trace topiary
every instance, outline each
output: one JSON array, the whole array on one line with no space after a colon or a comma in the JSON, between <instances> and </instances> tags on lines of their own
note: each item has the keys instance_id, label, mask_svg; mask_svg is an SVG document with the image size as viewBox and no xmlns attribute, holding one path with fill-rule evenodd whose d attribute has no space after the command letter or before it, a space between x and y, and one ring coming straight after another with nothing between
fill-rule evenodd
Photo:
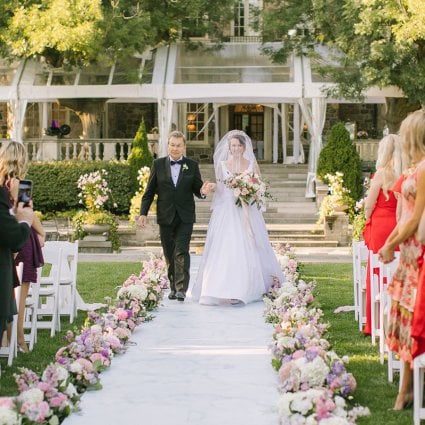
<instances>
[{"instance_id":1,"label":"topiary","mask_svg":"<svg viewBox=\"0 0 425 425\"><path fill-rule=\"evenodd\" d=\"M137 191L138 185L138 172L142 167L146 166L150 167L152 164L153 158L152 154L149 149L147 136L145 124L143 118L134 138L129 156L128 157L128 163L130 167L134 188L133 192Z\"/></svg>"},{"instance_id":2,"label":"topiary","mask_svg":"<svg viewBox=\"0 0 425 425\"><path fill-rule=\"evenodd\" d=\"M353 143L350 139L350 135L343 123L337 123L332 127L326 144L320 153L318 161L317 172L317 177L326 183L328 183L325 178L326 174L334 175L338 172L342 173L344 177L344 186L350 191L350 195L355 201L359 200L362 195L362 176L361 161Z\"/></svg>"}]
</instances>

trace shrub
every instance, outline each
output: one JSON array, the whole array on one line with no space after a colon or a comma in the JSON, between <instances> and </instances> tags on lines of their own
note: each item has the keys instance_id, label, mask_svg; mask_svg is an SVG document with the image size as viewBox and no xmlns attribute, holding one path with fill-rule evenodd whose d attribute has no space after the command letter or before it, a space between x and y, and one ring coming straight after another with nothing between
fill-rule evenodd
<instances>
[{"instance_id":1,"label":"shrub","mask_svg":"<svg viewBox=\"0 0 425 425\"><path fill-rule=\"evenodd\" d=\"M326 174L334 175L338 172L342 173L344 177L344 186L350 191L350 195L355 201L359 200L362 195L362 178L361 161L353 143L350 139L349 133L342 123L337 123L331 128L327 143L321 151L318 160L317 177L326 183L330 183L325 178Z\"/></svg>"},{"instance_id":2,"label":"shrub","mask_svg":"<svg viewBox=\"0 0 425 425\"><path fill-rule=\"evenodd\" d=\"M139 171L142 167L146 166L150 167L152 165L153 157L150 151L148 146L148 142L146 130L144 119L142 120L133 141L131 151L128 158L128 162L130 167L133 186L133 192L137 191L138 186L138 182L137 180Z\"/></svg>"},{"instance_id":3,"label":"shrub","mask_svg":"<svg viewBox=\"0 0 425 425\"><path fill-rule=\"evenodd\" d=\"M81 208L79 200L77 183L80 175L104 169L108 172L108 184L113 194L116 207L111 207L112 212L119 214L128 214L131 199L134 192L131 183L130 169L128 163L124 161L61 161L59 162L37 162L31 163L27 174L27 178L33 180L33 198L35 208L43 213L55 211L60 211L77 210Z\"/></svg>"}]
</instances>

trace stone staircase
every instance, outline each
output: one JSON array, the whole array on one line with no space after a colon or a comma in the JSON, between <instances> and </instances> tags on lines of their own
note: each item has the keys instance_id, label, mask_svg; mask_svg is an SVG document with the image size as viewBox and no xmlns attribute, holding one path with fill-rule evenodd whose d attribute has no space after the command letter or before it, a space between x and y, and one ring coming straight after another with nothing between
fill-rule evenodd
<instances>
[{"instance_id":1,"label":"stone staircase","mask_svg":"<svg viewBox=\"0 0 425 425\"><path fill-rule=\"evenodd\" d=\"M264 216L271 242L288 243L292 246L313 247L333 247L338 246L338 241L325 240L324 228L315 224L317 220L317 212L316 203L311 199L305 198L305 187L307 175L307 164L260 164L262 176L269 184L274 200L268 200L267 209ZM196 199L196 213L197 221L194 227L191 243L192 250L201 251L204 245L211 212L210 210L212 199L212 195L204 200ZM201 173L204 180L215 181L213 164L200 164ZM160 246L159 240L148 240L145 245L152 246Z\"/></svg>"}]
</instances>

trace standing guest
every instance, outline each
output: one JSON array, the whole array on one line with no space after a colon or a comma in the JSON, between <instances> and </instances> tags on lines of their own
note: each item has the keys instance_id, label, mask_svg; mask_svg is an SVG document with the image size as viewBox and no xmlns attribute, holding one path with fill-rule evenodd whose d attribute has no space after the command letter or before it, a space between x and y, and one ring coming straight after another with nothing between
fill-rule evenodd
<instances>
[{"instance_id":1,"label":"standing guest","mask_svg":"<svg viewBox=\"0 0 425 425\"><path fill-rule=\"evenodd\" d=\"M24 321L26 301L31 282L37 282L37 268L44 264L41 248L44 244L45 238L45 232L37 215L33 213L33 217L30 236L15 258L15 264L23 263L23 272L20 293L18 313L18 327L17 342L19 351L24 352L28 352L28 347L25 341L24 334ZM28 167L27 153L23 144L12 141L1 149L0 158L0 177L4 183L6 190L10 185L11 176L16 179L20 180L24 178ZM11 207L17 204L17 193L8 192L9 201Z\"/></svg>"},{"instance_id":2,"label":"standing guest","mask_svg":"<svg viewBox=\"0 0 425 425\"><path fill-rule=\"evenodd\" d=\"M8 182L8 187L5 186L6 182L3 171L4 161L3 162L4 147L0 151L0 259L0 346L3 334L16 312L16 305L14 295L14 288L18 283L18 279L14 262L13 253L19 250L29 238L33 217L33 211L31 207L24 207L23 203L19 203L15 208L10 208L9 199L9 193L17 197L19 184L19 180L15 177L9 177ZM25 152L23 145L21 150Z\"/></svg>"},{"instance_id":3,"label":"standing guest","mask_svg":"<svg viewBox=\"0 0 425 425\"><path fill-rule=\"evenodd\" d=\"M365 215L366 221L364 234L363 234L365 242L369 250L376 254L384 244L387 238L396 225L397 198L392 188L400 176L403 170L402 161L401 140L399 136L394 134L389 134L382 139L379 144L376 165L376 172L372 179L365 202ZM369 261L368 260L366 279L366 323L363 332L368 335L371 333L371 307ZM377 269L374 273L380 273Z\"/></svg>"},{"instance_id":4,"label":"standing guest","mask_svg":"<svg viewBox=\"0 0 425 425\"><path fill-rule=\"evenodd\" d=\"M401 185L401 215L395 228L379 251L380 260L385 263L391 262L394 258L394 251L398 245L400 249L400 258L399 265L388 287L388 292L392 299L391 304L386 342L390 350L397 353L403 363L403 371L398 395L393 410L401 410L412 403L413 397L412 350L413 342L411 332L412 319L421 261L423 256L423 245L418 242L415 235L423 211L425 207L425 111L421 109L410 114L403 121L400 128L400 134L402 141L402 150L408 161L410 167L398 181Z\"/></svg>"},{"instance_id":5,"label":"standing guest","mask_svg":"<svg viewBox=\"0 0 425 425\"><path fill-rule=\"evenodd\" d=\"M211 184L207 181L203 184L198 163L195 161L183 156L186 146L184 134L178 131L172 131L168 139L168 156L154 160L149 179L141 202L140 215L137 221L137 225L143 228L147 222L147 214L156 194L158 195L157 202L157 221L159 225L161 242L168 269L168 275L171 290L167 298L184 301L189 283L190 257L189 250L191 237L195 220L195 208L194 195L199 198L204 198L212 189Z\"/></svg>"}]
</instances>

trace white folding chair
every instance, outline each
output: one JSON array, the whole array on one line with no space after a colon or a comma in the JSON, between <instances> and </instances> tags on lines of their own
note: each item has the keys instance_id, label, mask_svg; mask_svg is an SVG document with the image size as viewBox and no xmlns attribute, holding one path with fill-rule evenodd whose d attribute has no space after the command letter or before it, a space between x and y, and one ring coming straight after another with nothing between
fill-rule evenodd
<instances>
[{"instance_id":1,"label":"white folding chair","mask_svg":"<svg viewBox=\"0 0 425 425\"><path fill-rule=\"evenodd\" d=\"M379 311L379 324L380 322L379 337L380 361L382 365L384 362L385 353L388 352L388 376L391 383L393 379L393 371L399 371L399 361L394 358L394 354L390 353L385 341L387 324L391 305L391 298L387 291L387 286L390 282L399 262L399 252L395 252L395 259L390 263L385 264L380 262L379 283L380 302Z\"/></svg>"},{"instance_id":2,"label":"white folding chair","mask_svg":"<svg viewBox=\"0 0 425 425\"><path fill-rule=\"evenodd\" d=\"M39 291L38 298L38 304L36 314L37 317L36 324L37 329L50 329L51 333L51 336L54 336L56 331L60 331L59 302L59 289L60 285L59 280L59 271L61 270L62 254L61 248L57 249L54 247L50 246L46 243L42 249L43 253L45 267L39 269L38 282L38 287ZM42 276L42 270L46 270L46 266L50 267L48 276ZM46 316L50 316L52 320L44 320ZM46 278L44 283L42 278Z\"/></svg>"},{"instance_id":3,"label":"white folding chair","mask_svg":"<svg viewBox=\"0 0 425 425\"><path fill-rule=\"evenodd\" d=\"M358 267L360 263L358 260L360 255L360 249L361 245L364 245L364 241L352 241L353 273L353 281L354 303L354 308L355 320L358 321L359 319L359 302L358 298L360 281L361 277L361 271Z\"/></svg>"},{"instance_id":4,"label":"white folding chair","mask_svg":"<svg viewBox=\"0 0 425 425\"><path fill-rule=\"evenodd\" d=\"M365 241L353 242L353 269L354 289L357 293L357 309L355 305L355 310L357 310L357 315L359 326L359 330L362 331L366 321L366 274L369 251L364 242ZM355 304L356 302L356 295L355 297Z\"/></svg>"},{"instance_id":5,"label":"white folding chair","mask_svg":"<svg viewBox=\"0 0 425 425\"><path fill-rule=\"evenodd\" d=\"M7 346L0 347L0 356L9 358L8 359L7 363L10 367L13 363L13 359L17 356L18 352L17 345L17 324L18 316L19 315L15 314L12 321L10 339ZM23 264L21 261L16 267L17 275L20 283L22 283L23 268ZM19 301L20 289L19 285L15 290L15 299Z\"/></svg>"},{"instance_id":6,"label":"white folding chair","mask_svg":"<svg viewBox=\"0 0 425 425\"><path fill-rule=\"evenodd\" d=\"M62 254L61 265L59 272L59 282L60 286L59 297L59 315L70 315L70 323L72 323L77 314L77 276L78 256L79 242L57 241L47 241L44 247L55 250L61 250ZM45 277L41 277L41 283L45 285L53 284L50 276Z\"/></svg>"},{"instance_id":7,"label":"white folding chair","mask_svg":"<svg viewBox=\"0 0 425 425\"><path fill-rule=\"evenodd\" d=\"M369 268L370 290L371 319L371 339L372 345L376 345L376 338L380 336L380 332L381 324L379 320L380 302L380 294L379 275L380 265L379 256L371 251L370 250L369 257ZM378 273L376 273L376 269L378 269Z\"/></svg>"},{"instance_id":8,"label":"white folding chair","mask_svg":"<svg viewBox=\"0 0 425 425\"><path fill-rule=\"evenodd\" d=\"M26 299L24 321L23 325L25 342L28 344L29 351L32 351L37 340L37 313L39 302L39 286L38 281L41 275L41 267L37 274L37 282L32 282ZM25 334L25 330L29 330L29 332Z\"/></svg>"},{"instance_id":9,"label":"white folding chair","mask_svg":"<svg viewBox=\"0 0 425 425\"><path fill-rule=\"evenodd\" d=\"M413 378L414 396L413 411L414 425L420 425L422 419L425 419L425 409L423 405L424 382L425 360L425 354L422 354L414 359L413 364Z\"/></svg>"}]
</instances>

